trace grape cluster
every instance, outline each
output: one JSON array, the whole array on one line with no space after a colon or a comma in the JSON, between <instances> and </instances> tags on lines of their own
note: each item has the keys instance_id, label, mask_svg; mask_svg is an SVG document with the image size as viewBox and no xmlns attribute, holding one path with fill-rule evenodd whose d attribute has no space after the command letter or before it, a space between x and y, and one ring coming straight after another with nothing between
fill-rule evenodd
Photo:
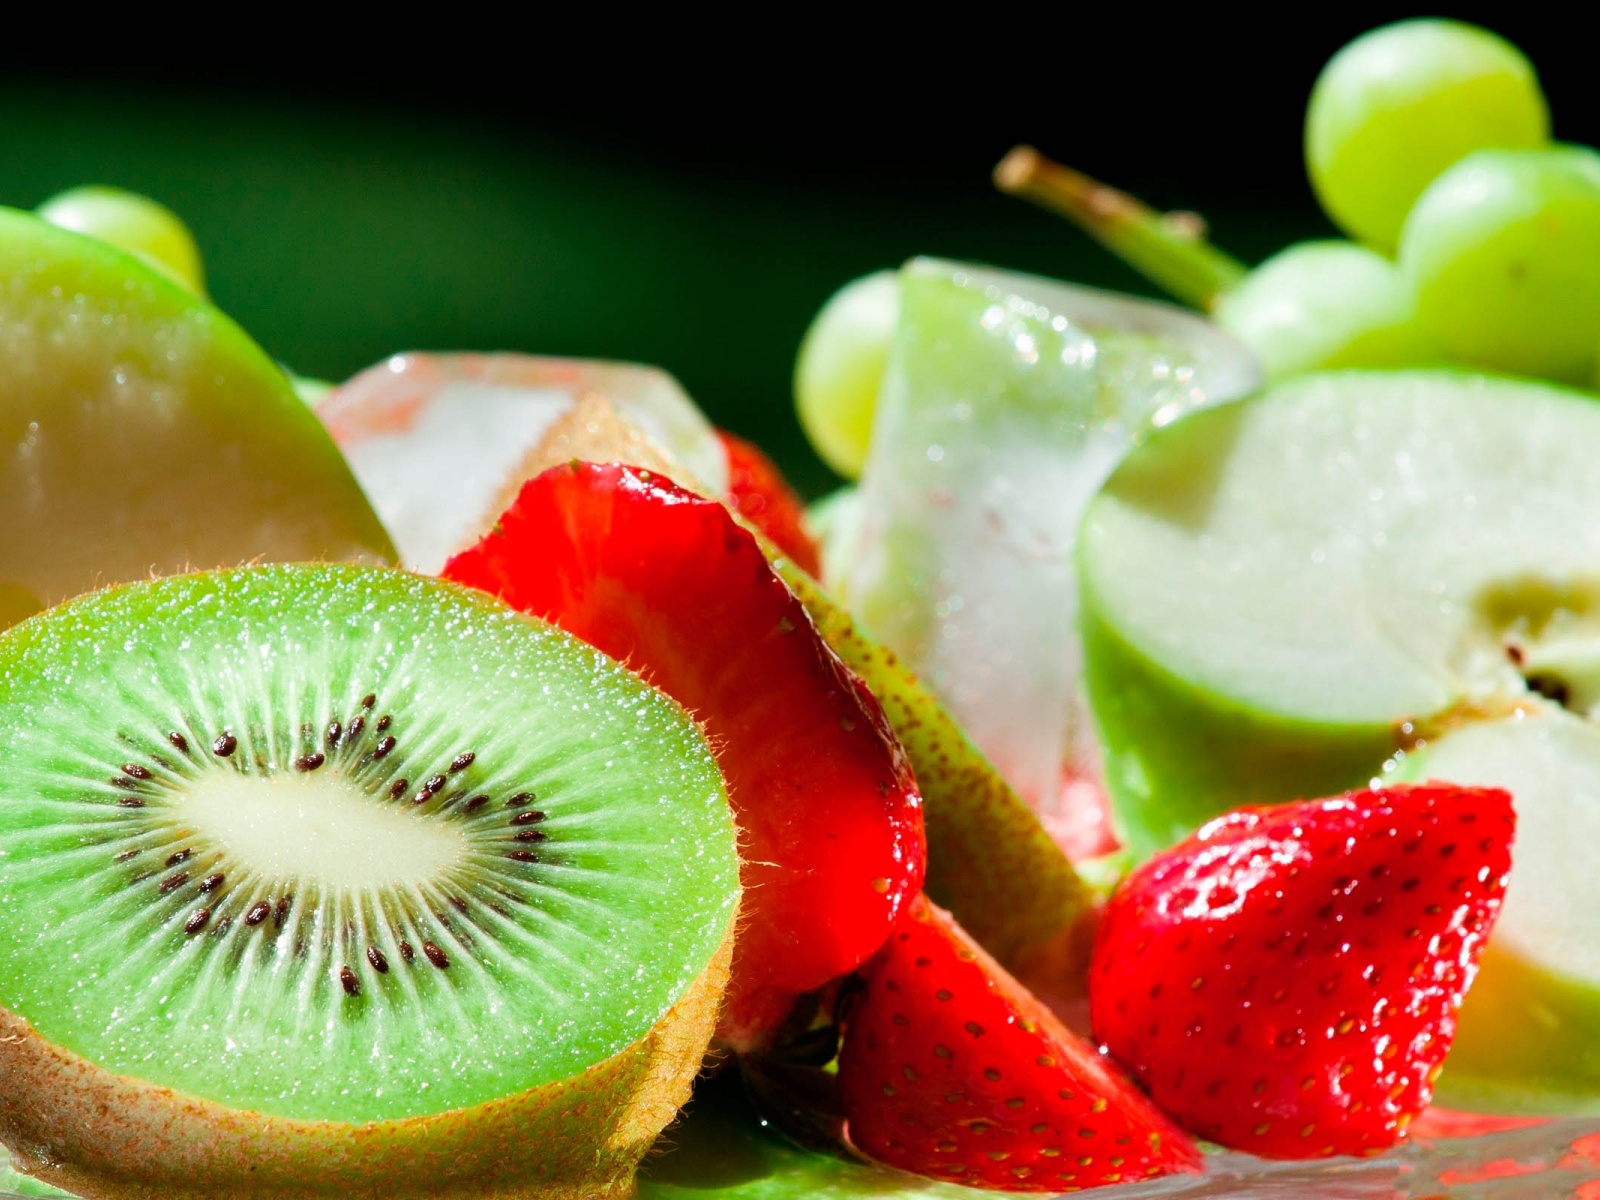
<instances>
[{"instance_id":1,"label":"grape cluster","mask_svg":"<svg viewBox=\"0 0 1600 1200\"><path fill-rule=\"evenodd\" d=\"M998 186L1064 214L1179 299L1203 308L1257 353L1269 378L1279 379L1315 369L1456 365L1600 388L1600 152L1551 141L1549 109L1532 65L1516 47L1486 29L1447 19L1415 19L1372 30L1345 46L1325 65L1312 90L1305 121L1305 158L1314 192L1329 217L1349 238L1291 245L1251 271L1205 241L1197 222L1155 212L1133 198L1019 147L996 171ZM801 421L822 457L847 477L859 473L897 304L889 276L882 274L851 284L822 308L802 347L795 383Z\"/></svg>"}]
</instances>

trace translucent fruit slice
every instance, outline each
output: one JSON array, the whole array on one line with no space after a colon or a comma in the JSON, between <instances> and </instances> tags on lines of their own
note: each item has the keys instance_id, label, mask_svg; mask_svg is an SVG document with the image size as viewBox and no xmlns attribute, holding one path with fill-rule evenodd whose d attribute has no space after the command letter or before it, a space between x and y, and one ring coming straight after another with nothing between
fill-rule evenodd
<instances>
[{"instance_id":1,"label":"translucent fruit slice","mask_svg":"<svg viewBox=\"0 0 1600 1200\"><path fill-rule=\"evenodd\" d=\"M389 559L393 548L334 445L296 398L281 370L226 316L151 267L95 239L68 232L27 214L0 209L0 439L9 457L0 485L0 592L51 604L95 586L188 568L232 565L251 560ZM0 620L17 606L0 602Z\"/></svg>"},{"instance_id":2,"label":"translucent fruit slice","mask_svg":"<svg viewBox=\"0 0 1600 1200\"><path fill-rule=\"evenodd\" d=\"M895 917L923 882L925 849L921 804L907 763L873 696L828 647L752 536L738 526L725 508L635 467L575 463L552 468L528 483L481 544L450 560L445 577L489 591L520 610L551 620L625 662L696 715L716 747L741 833L746 900L721 1035L738 1048L758 1046L783 1018L796 998L850 972L881 945Z\"/></svg>"},{"instance_id":3,"label":"translucent fruit slice","mask_svg":"<svg viewBox=\"0 0 1600 1200\"><path fill-rule=\"evenodd\" d=\"M1600 1016L1600 960L1573 947L1600 943L1593 843L1580 832L1600 819L1600 737L1590 722L1600 674L1600 472L1600 408L1590 396L1537 385L1444 373L1347 373L1303 378L1244 402L1194 414L1155 435L1125 462L1087 512L1081 552L1088 677L1120 823L1135 848L1148 853L1225 808L1357 788L1387 768L1408 770L1419 741L1430 747L1415 771L1455 782L1509 787L1522 828L1504 914L1462 1014L1462 1033L1444 1079L1461 1064L1534 1091L1545 1086L1548 1064L1560 1064L1563 1090L1600 1095L1600 1063L1569 1047L1567 1012ZM1470 1033L1492 1009L1518 1025L1523 1048ZM1523 715L1567 707L1554 730Z\"/></svg>"},{"instance_id":4,"label":"translucent fruit slice","mask_svg":"<svg viewBox=\"0 0 1600 1200\"><path fill-rule=\"evenodd\" d=\"M735 835L718 769L699 731L678 706L570 635L451 585L379 569L304 565L183 576L101 592L22 623L0 640L0 1009L0 1139L49 1182L96 1195L408 1194L578 1197L625 1194L635 1163L685 1099L715 1022L738 891Z\"/></svg>"},{"instance_id":5,"label":"translucent fruit slice","mask_svg":"<svg viewBox=\"0 0 1600 1200\"><path fill-rule=\"evenodd\" d=\"M1080 693L1073 552L1082 508L1121 456L1149 425L1255 386L1258 377L1251 357L1227 336L1191 313L1031 277L949 262L917 260L903 269L900 319L879 404L846 564L830 583L855 616L931 687L1006 778L1047 820L1062 816L1063 774L1097 774Z\"/></svg>"},{"instance_id":6,"label":"translucent fruit slice","mask_svg":"<svg viewBox=\"0 0 1600 1200\"><path fill-rule=\"evenodd\" d=\"M603 361L533 357L519 354L408 354L395 356L354 377L316 404L316 410L346 457L398 547L405 566L436 573L450 556L475 542L511 502L523 482L536 472L526 466L554 424L584 397L598 394L619 408L654 441L720 496L728 485L728 465L717 433L672 377L660 369Z\"/></svg>"}]
</instances>

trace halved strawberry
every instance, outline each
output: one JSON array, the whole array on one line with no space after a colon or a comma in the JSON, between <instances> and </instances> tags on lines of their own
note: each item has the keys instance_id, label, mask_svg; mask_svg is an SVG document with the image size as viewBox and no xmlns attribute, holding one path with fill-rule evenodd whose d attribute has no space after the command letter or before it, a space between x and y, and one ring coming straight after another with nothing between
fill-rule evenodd
<instances>
[{"instance_id":1,"label":"halved strawberry","mask_svg":"<svg viewBox=\"0 0 1600 1200\"><path fill-rule=\"evenodd\" d=\"M1455 1017L1502 901L1515 823L1510 796L1503 791L1433 784L1356 792L1337 798L1231 812L1133 873L1109 902L1097 933L1089 975L1094 1033L1174 1118L1201 1137L1268 1157L1294 1158L1373 1153L1393 1144L1425 1105L1455 1031Z\"/></svg>"},{"instance_id":2,"label":"halved strawberry","mask_svg":"<svg viewBox=\"0 0 1600 1200\"><path fill-rule=\"evenodd\" d=\"M1201 1158L1195 1146L1089 1045L1074 1035L958 927L949 915L918 896L883 949L862 972L864 991L847 1015L837 1081L851 1141L862 1153L894 1167L973 1186L1052 1193L1197 1169Z\"/></svg>"},{"instance_id":3,"label":"halved strawberry","mask_svg":"<svg viewBox=\"0 0 1600 1200\"><path fill-rule=\"evenodd\" d=\"M728 461L728 503L733 510L753 525L812 576L820 574L820 552L816 542L807 529L802 502L772 460L754 444L721 428L717 431Z\"/></svg>"},{"instance_id":4,"label":"halved strawberry","mask_svg":"<svg viewBox=\"0 0 1600 1200\"><path fill-rule=\"evenodd\" d=\"M738 1049L756 1048L781 1021L795 998L851 971L881 946L899 912L921 886L926 853L919 797L907 763L874 698L823 642L802 607L773 571L758 544L723 508L636 467L572 462L530 480L487 538L448 562L444 577L497 594L515 608L553 621L636 670L698 717L717 752L741 834L744 906L720 1035Z\"/></svg>"}]
</instances>

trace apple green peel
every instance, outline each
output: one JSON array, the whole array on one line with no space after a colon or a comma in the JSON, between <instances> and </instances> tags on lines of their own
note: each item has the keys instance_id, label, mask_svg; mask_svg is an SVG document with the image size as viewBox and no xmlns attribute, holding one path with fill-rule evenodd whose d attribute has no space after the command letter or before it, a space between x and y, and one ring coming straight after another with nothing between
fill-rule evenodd
<instances>
[{"instance_id":1,"label":"apple green peel","mask_svg":"<svg viewBox=\"0 0 1600 1200\"><path fill-rule=\"evenodd\" d=\"M45 606L97 586L163 573L261 560L391 560L393 548L334 444L295 395L281 369L225 315L157 270L102 241L64 230L25 213L0 208L0 441L15 449L0 484L0 618L17 613L10 597L24 595Z\"/></svg>"}]
</instances>

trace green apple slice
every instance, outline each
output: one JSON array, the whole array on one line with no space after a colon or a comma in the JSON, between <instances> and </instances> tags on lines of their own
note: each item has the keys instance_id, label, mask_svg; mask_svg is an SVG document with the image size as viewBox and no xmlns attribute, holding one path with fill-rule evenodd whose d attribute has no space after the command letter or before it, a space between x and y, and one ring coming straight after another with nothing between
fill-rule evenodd
<instances>
[{"instance_id":1,"label":"green apple slice","mask_svg":"<svg viewBox=\"0 0 1600 1200\"><path fill-rule=\"evenodd\" d=\"M1229 806L1337 792L1389 771L1511 786L1521 822L1507 909L1464 1015L1461 1063L1490 1083L1548 1092L1551 1063L1567 1068L1560 1089L1600 1094L1600 1056L1569 1050L1570 1030L1600 1037L1600 731L1588 720L1600 680L1600 403L1584 394L1520 382L1428 372L1307 376L1248 401L1196 413L1154 436L1114 474L1085 516L1080 561L1090 698L1107 747L1108 779L1119 822L1134 848L1146 854ZM1523 1050L1486 1034L1493 1012L1513 1012Z\"/></svg>"},{"instance_id":2,"label":"green apple slice","mask_svg":"<svg viewBox=\"0 0 1600 1200\"><path fill-rule=\"evenodd\" d=\"M191 567L234 565L250 560L359 559L378 562L393 557L388 539L332 441L295 395L282 371L227 316L150 266L96 239L68 232L28 214L0 208L0 440L7 462L0 474L0 624L93 587Z\"/></svg>"},{"instance_id":3,"label":"green apple slice","mask_svg":"<svg viewBox=\"0 0 1600 1200\"><path fill-rule=\"evenodd\" d=\"M1400 772L1407 779L1443 778L1466 784L1492 784L1512 791L1518 815L1514 856L1517 868L1473 991L1461 1013L1457 1039L1441 1084L1441 1102L1467 1108L1600 1109L1600 870L1596 869L1595 848L1600 846L1600 726L1552 706L1517 719L1472 722L1454 729L1410 753Z\"/></svg>"}]
</instances>

